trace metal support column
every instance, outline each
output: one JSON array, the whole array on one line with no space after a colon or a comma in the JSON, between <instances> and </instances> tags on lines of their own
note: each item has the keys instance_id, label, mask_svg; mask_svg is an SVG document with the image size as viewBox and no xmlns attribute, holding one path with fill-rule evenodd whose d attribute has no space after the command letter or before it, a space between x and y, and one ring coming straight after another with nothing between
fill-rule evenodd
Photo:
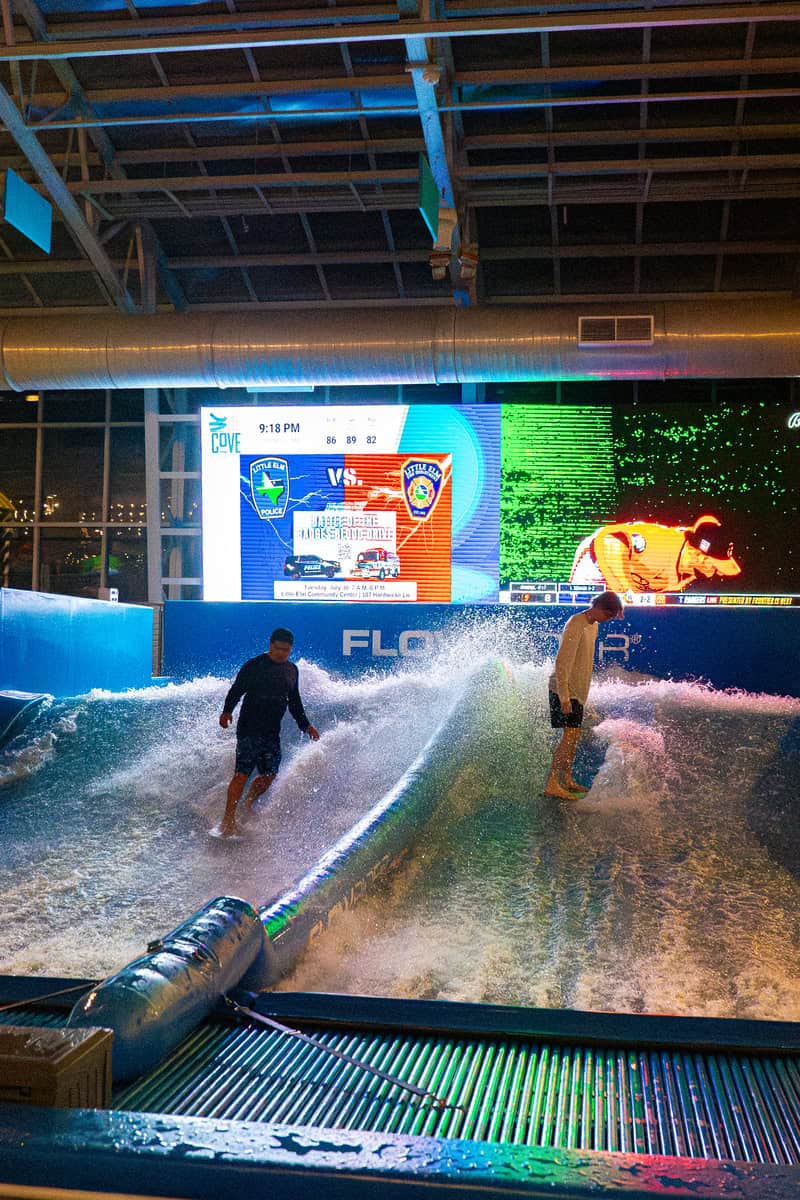
<instances>
[{"instance_id":1,"label":"metal support column","mask_svg":"<svg viewBox=\"0 0 800 1200\"><path fill-rule=\"evenodd\" d=\"M146 500L147 510L147 549L148 603L161 604L163 600L162 583L161 507L160 486L160 450L159 389L149 388L144 390Z\"/></svg>"}]
</instances>

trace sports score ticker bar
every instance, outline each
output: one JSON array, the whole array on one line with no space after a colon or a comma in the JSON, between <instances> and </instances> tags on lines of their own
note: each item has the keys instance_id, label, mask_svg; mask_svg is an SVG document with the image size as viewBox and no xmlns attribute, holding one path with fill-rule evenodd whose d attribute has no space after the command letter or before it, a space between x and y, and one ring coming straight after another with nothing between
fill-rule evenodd
<instances>
[{"instance_id":1,"label":"sports score ticker bar","mask_svg":"<svg viewBox=\"0 0 800 1200\"><path fill-rule=\"evenodd\" d=\"M640 607L690 606L697 607L711 606L718 607L800 607L800 594L720 594L698 593L619 593L625 605ZM603 590L600 586L567 584L552 582L511 582L509 589L509 602L513 604L565 605L590 606L593 598Z\"/></svg>"}]
</instances>

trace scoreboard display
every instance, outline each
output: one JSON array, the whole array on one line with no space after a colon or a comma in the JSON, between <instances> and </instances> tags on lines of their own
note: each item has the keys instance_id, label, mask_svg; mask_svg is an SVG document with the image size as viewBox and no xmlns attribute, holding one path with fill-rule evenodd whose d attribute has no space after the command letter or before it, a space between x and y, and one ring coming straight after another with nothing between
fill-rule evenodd
<instances>
[{"instance_id":1,"label":"scoreboard display","mask_svg":"<svg viewBox=\"0 0 800 1200\"><path fill-rule=\"evenodd\" d=\"M638 593L629 591L620 593L625 605L643 607L683 606L750 607L773 608L800 607L800 595L760 594L725 594L689 592L679 593ZM568 584L526 583L512 583L508 598L510 603L517 604L590 606L593 598L604 589L599 585L583 587Z\"/></svg>"},{"instance_id":2,"label":"scoreboard display","mask_svg":"<svg viewBox=\"0 0 800 1200\"><path fill-rule=\"evenodd\" d=\"M239 599L428 602L492 602L499 596L499 409L488 406L310 406L294 407L218 407L202 409L204 599Z\"/></svg>"},{"instance_id":3,"label":"scoreboard display","mask_svg":"<svg viewBox=\"0 0 800 1200\"><path fill-rule=\"evenodd\" d=\"M800 414L778 401L682 403L286 406L210 406L202 409L203 543L204 598L211 600L304 600L587 605L600 590L616 590L628 605L787 607L800 602Z\"/></svg>"}]
</instances>

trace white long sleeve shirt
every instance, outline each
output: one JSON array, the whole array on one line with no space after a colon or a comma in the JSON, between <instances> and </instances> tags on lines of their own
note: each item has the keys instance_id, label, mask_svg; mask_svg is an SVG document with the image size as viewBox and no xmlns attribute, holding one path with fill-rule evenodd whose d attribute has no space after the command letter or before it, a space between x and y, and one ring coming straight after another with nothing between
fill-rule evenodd
<instances>
[{"instance_id":1,"label":"white long sleeve shirt","mask_svg":"<svg viewBox=\"0 0 800 1200\"><path fill-rule=\"evenodd\" d=\"M589 623L585 612L580 612L569 618L564 627L555 661L555 668L549 679L549 690L556 692L563 703L574 699L585 705L588 696L594 663L594 652L598 629L597 623Z\"/></svg>"}]
</instances>

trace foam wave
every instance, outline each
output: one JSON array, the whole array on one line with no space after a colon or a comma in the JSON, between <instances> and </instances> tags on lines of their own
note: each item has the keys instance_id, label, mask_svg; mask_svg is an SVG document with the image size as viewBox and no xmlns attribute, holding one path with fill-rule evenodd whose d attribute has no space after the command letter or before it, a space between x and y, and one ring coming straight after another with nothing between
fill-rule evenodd
<instances>
[{"instance_id":1,"label":"foam wave","mask_svg":"<svg viewBox=\"0 0 800 1200\"><path fill-rule=\"evenodd\" d=\"M11 782L0 810L1 969L97 977L117 968L214 894L233 893L260 905L296 880L395 783L470 673L500 650L517 685L512 701L474 696L485 726L391 898L358 907L320 945L321 957L305 963L293 986L524 1004L800 1018L799 969L790 923L800 907L800 886L774 864L748 827L745 800L770 804L759 782L778 760L781 735L800 714L800 699L711 690L705 683L647 680L616 672L596 675L582 747L602 746L602 760L589 798L577 804L549 805L539 795L554 741L546 714L546 686L555 638L476 613L460 635L448 634L424 663L409 656L384 670L345 680L302 658L299 663L304 701L323 738L313 745L285 724L283 769L256 812L247 840L233 847L208 840L207 829L219 819L233 763L234 737L216 722L230 680L213 676L121 693L99 691L50 709L51 724L0 761L0 783Z\"/></svg>"},{"instance_id":2,"label":"foam wave","mask_svg":"<svg viewBox=\"0 0 800 1200\"><path fill-rule=\"evenodd\" d=\"M589 795L579 803L553 804L537 797L535 780L543 778L553 743L544 704L547 661L516 664L514 674L529 722L509 721L503 736L517 728L517 746L488 757L480 748L459 774L480 791L481 803L463 803L463 795L447 800L390 893L342 916L282 987L556 1007L787 1020L800 1020L800 880L781 867L751 830L747 805L770 802L761 782L766 772L795 775L795 796L800 789L797 761L780 758L781 737L800 711L799 701L780 697L714 692L704 684L606 680L594 688L584 743L601 743L604 755Z\"/></svg>"},{"instance_id":3,"label":"foam wave","mask_svg":"<svg viewBox=\"0 0 800 1200\"><path fill-rule=\"evenodd\" d=\"M276 782L256 808L246 841L230 846L208 838L208 829L220 820L233 764L235 736L219 727L218 715L230 681L209 676L189 682L120 693L98 691L53 711L55 723L42 742L36 764L48 768L21 780L0 810L0 929L0 969L101 976L121 965L133 940L137 951L216 894L236 894L261 905L303 875L395 783L430 735L430 723L453 698L453 681L417 668L400 679L379 675L353 686L308 663L302 677L304 701L322 736L317 744L303 738L290 720L283 729L284 762ZM27 770L23 756L16 756L16 778Z\"/></svg>"},{"instance_id":4,"label":"foam wave","mask_svg":"<svg viewBox=\"0 0 800 1200\"><path fill-rule=\"evenodd\" d=\"M677 774L667 755L664 735L657 727L626 718L607 718L593 728L593 735L606 745L605 757L586 796L576 803L576 808L583 811L614 810L640 811L655 806Z\"/></svg>"},{"instance_id":5,"label":"foam wave","mask_svg":"<svg viewBox=\"0 0 800 1200\"><path fill-rule=\"evenodd\" d=\"M22 747L6 753L0 763L0 787L36 773L54 757L57 738L55 732L48 732L35 738Z\"/></svg>"},{"instance_id":6,"label":"foam wave","mask_svg":"<svg viewBox=\"0 0 800 1200\"><path fill-rule=\"evenodd\" d=\"M87 700L111 703L160 701L175 702L187 701L222 692L223 697L231 682L212 675L200 676L188 681L180 682L171 681L160 685L153 685L143 688L114 691L99 688L93 689L84 695Z\"/></svg>"},{"instance_id":7,"label":"foam wave","mask_svg":"<svg viewBox=\"0 0 800 1200\"><path fill-rule=\"evenodd\" d=\"M743 713L792 717L800 716L800 698L752 692L736 689L717 690L705 681L680 681L648 679L639 681L632 687L631 678L622 671L612 678L599 673L592 688L591 698L595 703L609 705L636 699L637 703L665 703L676 707L739 715Z\"/></svg>"}]
</instances>

